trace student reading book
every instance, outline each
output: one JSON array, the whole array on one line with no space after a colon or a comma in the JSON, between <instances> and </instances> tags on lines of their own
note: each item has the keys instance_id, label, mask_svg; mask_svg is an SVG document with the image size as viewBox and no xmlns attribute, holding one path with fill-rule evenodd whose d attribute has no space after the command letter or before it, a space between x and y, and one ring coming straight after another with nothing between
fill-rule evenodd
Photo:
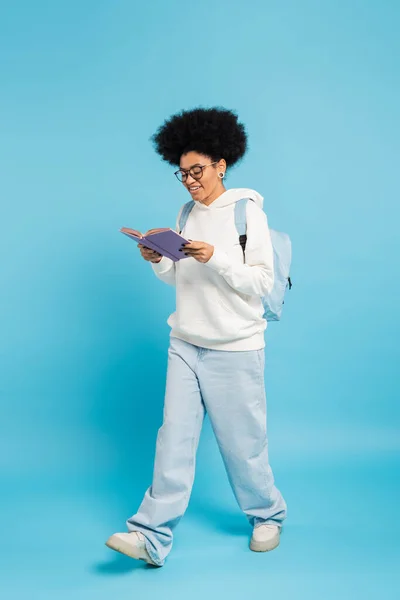
<instances>
[{"instance_id":1,"label":"student reading book","mask_svg":"<svg viewBox=\"0 0 400 600\"><path fill-rule=\"evenodd\" d=\"M188 505L194 479L197 447L205 415L209 416L237 502L251 525L250 550L264 553L279 546L281 528L286 517L286 502L274 482L274 475L269 464L264 381L265 349L264 332L267 326L262 299L274 289L274 261L273 248L262 196L252 189L226 189L224 183L226 171L244 156L247 146L246 130L231 111L221 108L184 110L173 116L161 126L154 138L156 149L162 158L177 167L175 175L194 202L186 223L180 227L183 206L177 217L175 229L192 241L179 254L187 254L192 260L176 262L142 246L166 234L164 230L140 237L140 253L161 281L176 287L176 311L167 319L171 329L162 427L158 431L152 482L135 513L126 520L127 531L114 533L105 543L112 549L155 566L163 566L172 548L176 528ZM243 198L251 199L246 205L246 244L243 252L235 221L235 205ZM132 391L132 403L142 404L143 396ZM140 420L132 423L132 436L143 424ZM145 398L150 410L152 397ZM236 543L233 538L222 549ZM193 561L199 553L194 550Z\"/></svg>"}]
</instances>

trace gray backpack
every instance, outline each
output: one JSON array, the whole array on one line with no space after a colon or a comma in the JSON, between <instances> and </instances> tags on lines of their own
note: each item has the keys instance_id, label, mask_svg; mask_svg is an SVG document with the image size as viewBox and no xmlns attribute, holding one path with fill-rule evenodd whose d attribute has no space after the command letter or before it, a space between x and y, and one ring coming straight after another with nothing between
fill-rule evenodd
<instances>
[{"instance_id":1,"label":"gray backpack","mask_svg":"<svg viewBox=\"0 0 400 600\"><path fill-rule=\"evenodd\" d=\"M273 248L274 270L274 286L270 294L261 298L264 308L264 318L268 321L276 321L280 320L284 301L284 297L287 289L291 290L292 284L290 277L290 269L292 253L291 240L287 234L270 229L270 234ZM244 198L235 203L235 223L244 256L245 252L247 237L246 205L250 198ZM182 232L186 224L189 215L195 203L193 199L184 205L180 218L179 223L180 232Z\"/></svg>"}]
</instances>

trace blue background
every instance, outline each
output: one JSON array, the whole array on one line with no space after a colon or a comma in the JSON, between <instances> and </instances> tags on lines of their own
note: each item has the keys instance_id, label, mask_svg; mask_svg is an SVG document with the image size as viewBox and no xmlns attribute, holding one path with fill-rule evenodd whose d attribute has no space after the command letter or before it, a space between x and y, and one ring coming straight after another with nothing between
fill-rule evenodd
<instances>
[{"instance_id":1,"label":"blue background","mask_svg":"<svg viewBox=\"0 0 400 600\"><path fill-rule=\"evenodd\" d=\"M399 291L399 50L400 5L397 1L326 0L161 2L94 0L59 2L18 0L0 5L0 77L1 317L0 330L2 586L6 598L81 599L154 595L173 599L262 596L283 599L398 598L399 524ZM221 105L237 110L250 135L250 150L242 165L230 173L229 186L251 186L265 195L265 207L272 227L289 232L294 245L293 287L281 324L271 324L267 338L267 383L271 464L290 509L280 549L261 556L248 551L249 526L235 505L208 423L203 431L192 503L178 530L173 551L165 568L154 570L109 551L103 543L135 511L151 479L156 433L161 422L169 329L165 321L174 308L174 291L157 280L133 244L118 232L121 225L144 229L173 225L186 193L154 152L148 138L170 113L200 105Z\"/></svg>"}]
</instances>

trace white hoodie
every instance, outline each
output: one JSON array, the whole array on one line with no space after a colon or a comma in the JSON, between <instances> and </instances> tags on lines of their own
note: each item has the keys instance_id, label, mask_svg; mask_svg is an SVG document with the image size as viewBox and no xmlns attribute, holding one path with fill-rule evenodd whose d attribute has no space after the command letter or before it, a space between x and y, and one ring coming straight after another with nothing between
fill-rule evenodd
<instances>
[{"instance_id":1,"label":"white hoodie","mask_svg":"<svg viewBox=\"0 0 400 600\"><path fill-rule=\"evenodd\" d=\"M208 206L199 202L195 203L182 234L187 239L206 242L214 246L214 252L208 263L201 263L190 257L176 263L165 257L158 263L151 263L157 277L168 284L176 286L176 310L167 320L171 328L171 335L198 346L211 349L230 351L244 351L261 349L265 347L264 334L267 324L263 316L261 297L272 290L274 278L273 269L273 252L266 214L263 210L263 197L253 190L242 188L227 190ZM245 254L245 263L234 219L234 206L238 200L246 197L255 200L247 202L247 240ZM179 231L179 219L183 206L176 221L176 230Z\"/></svg>"}]
</instances>

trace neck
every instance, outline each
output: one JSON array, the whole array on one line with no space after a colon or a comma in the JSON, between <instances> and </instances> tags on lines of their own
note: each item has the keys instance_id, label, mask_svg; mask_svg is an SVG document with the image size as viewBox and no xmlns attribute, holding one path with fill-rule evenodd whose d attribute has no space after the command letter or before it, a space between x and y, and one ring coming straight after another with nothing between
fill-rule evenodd
<instances>
[{"instance_id":1,"label":"neck","mask_svg":"<svg viewBox=\"0 0 400 600\"><path fill-rule=\"evenodd\" d=\"M226 190L226 189L222 182L217 185L215 189L208 197L201 201L201 204L203 204L207 206L211 205L219 196L223 194Z\"/></svg>"}]
</instances>

